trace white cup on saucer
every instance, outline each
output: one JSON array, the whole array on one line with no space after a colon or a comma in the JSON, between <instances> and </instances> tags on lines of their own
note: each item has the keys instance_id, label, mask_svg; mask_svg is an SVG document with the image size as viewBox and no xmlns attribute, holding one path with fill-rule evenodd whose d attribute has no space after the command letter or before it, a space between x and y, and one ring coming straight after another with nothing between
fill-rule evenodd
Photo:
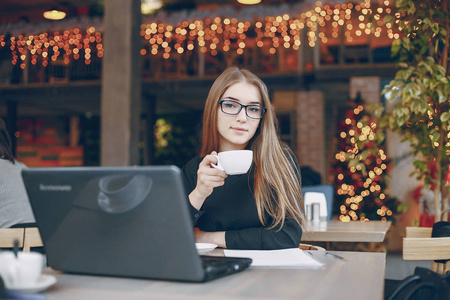
<instances>
[{"instance_id":1,"label":"white cup on saucer","mask_svg":"<svg viewBox=\"0 0 450 300\"><path fill-rule=\"evenodd\" d=\"M217 165L211 164L214 168L224 171L229 175L236 175L243 174L247 173L252 163L253 159L253 150L233 150L231 151L226 151L218 153L217 157L218 161Z\"/></svg>"},{"instance_id":2,"label":"white cup on saucer","mask_svg":"<svg viewBox=\"0 0 450 300\"><path fill-rule=\"evenodd\" d=\"M34 252L19 252L17 257L15 257L14 253L10 251L0 252L0 275L4 282L6 289L26 289L35 286L41 274L44 267L44 257L42 254Z\"/></svg>"}]
</instances>

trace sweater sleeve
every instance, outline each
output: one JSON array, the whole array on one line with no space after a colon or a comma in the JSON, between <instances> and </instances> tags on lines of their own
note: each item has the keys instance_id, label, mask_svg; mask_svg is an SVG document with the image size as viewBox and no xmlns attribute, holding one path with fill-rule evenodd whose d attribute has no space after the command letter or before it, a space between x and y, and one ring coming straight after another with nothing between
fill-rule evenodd
<instances>
[{"instance_id":1,"label":"sweater sleeve","mask_svg":"<svg viewBox=\"0 0 450 300\"><path fill-rule=\"evenodd\" d=\"M302 234L302 230L296 221L290 219L286 219L284 225L281 229L277 227L270 229L262 227L256 228L248 228L244 229L227 231L225 236L227 248L230 249L267 250L291 248L295 248L299 246Z\"/></svg>"}]
</instances>

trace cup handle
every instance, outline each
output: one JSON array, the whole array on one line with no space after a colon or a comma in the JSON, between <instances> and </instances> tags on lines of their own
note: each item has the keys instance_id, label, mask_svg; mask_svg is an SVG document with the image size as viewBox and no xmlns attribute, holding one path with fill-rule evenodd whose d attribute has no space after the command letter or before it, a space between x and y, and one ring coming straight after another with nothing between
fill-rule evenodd
<instances>
[{"instance_id":1,"label":"cup handle","mask_svg":"<svg viewBox=\"0 0 450 300\"><path fill-rule=\"evenodd\" d=\"M221 165L220 162L218 155L213 155L217 158L218 162L217 164L212 164L214 163L209 164L214 168L222 171L225 171Z\"/></svg>"}]
</instances>

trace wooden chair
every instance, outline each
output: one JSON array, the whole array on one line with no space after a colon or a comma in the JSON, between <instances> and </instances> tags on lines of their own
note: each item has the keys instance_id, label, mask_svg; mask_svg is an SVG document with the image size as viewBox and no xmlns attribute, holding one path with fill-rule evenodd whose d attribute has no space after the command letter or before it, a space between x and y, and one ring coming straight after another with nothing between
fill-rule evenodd
<instances>
[{"instance_id":1,"label":"wooden chair","mask_svg":"<svg viewBox=\"0 0 450 300\"><path fill-rule=\"evenodd\" d=\"M14 240L18 239L18 247L21 248L25 252L29 252L32 247L42 247L43 244L38 228L34 227L28 228L0 228L0 248L14 248Z\"/></svg>"},{"instance_id":2,"label":"wooden chair","mask_svg":"<svg viewBox=\"0 0 450 300\"><path fill-rule=\"evenodd\" d=\"M403 240L403 260L432 260L431 270L437 273L442 274L450 270L450 261L443 263L437 263L433 260L446 260L450 259L450 237L435 238L431 238L432 228L418 227L406 227L406 236Z\"/></svg>"}]
</instances>

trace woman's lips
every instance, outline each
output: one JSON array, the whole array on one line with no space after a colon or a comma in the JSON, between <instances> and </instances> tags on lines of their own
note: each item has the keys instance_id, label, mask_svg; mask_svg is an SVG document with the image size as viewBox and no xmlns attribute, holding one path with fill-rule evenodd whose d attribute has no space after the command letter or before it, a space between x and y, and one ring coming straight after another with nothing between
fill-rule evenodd
<instances>
[{"instance_id":1,"label":"woman's lips","mask_svg":"<svg viewBox=\"0 0 450 300\"><path fill-rule=\"evenodd\" d=\"M231 129L237 132L243 133L241 132L247 132L247 129L243 128L233 127Z\"/></svg>"}]
</instances>

